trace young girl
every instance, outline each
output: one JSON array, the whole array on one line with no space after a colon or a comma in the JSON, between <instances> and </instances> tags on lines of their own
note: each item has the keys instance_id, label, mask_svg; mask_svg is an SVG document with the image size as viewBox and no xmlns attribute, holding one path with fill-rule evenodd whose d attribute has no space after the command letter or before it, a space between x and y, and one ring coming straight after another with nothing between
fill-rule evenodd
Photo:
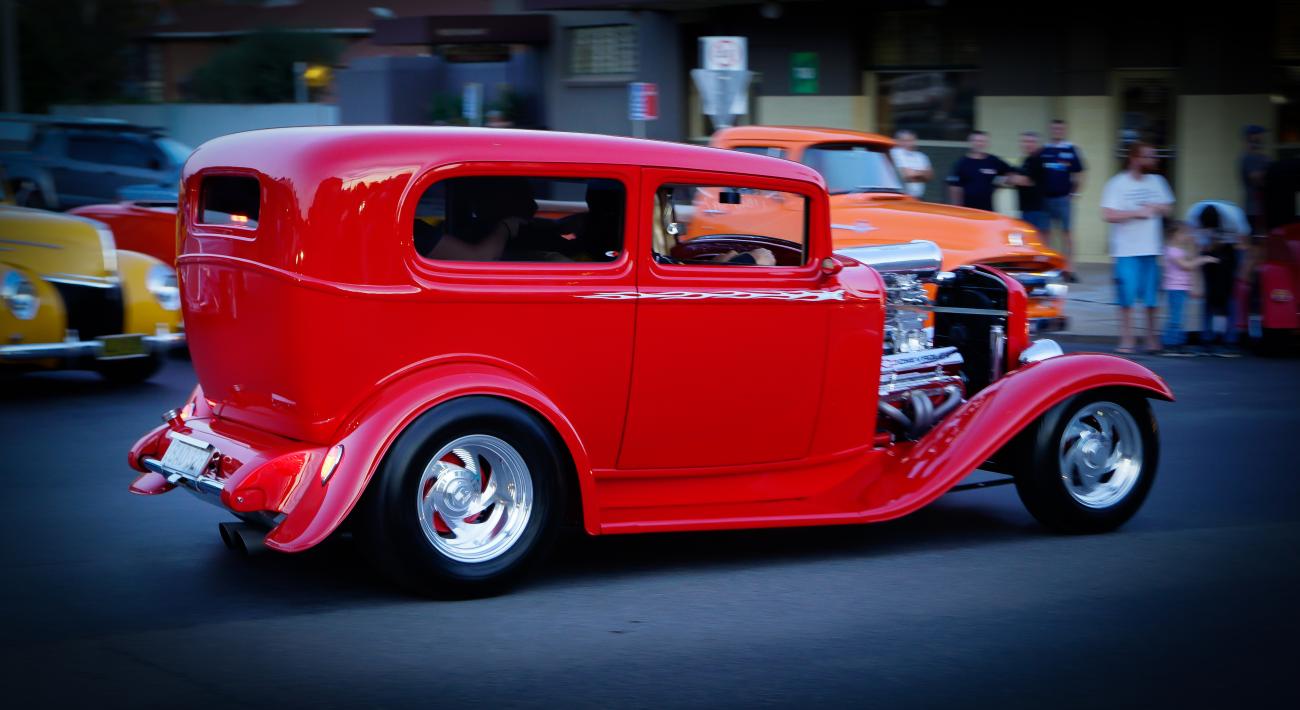
<instances>
[{"instance_id":1,"label":"young girl","mask_svg":"<svg viewBox=\"0 0 1300 710\"><path fill-rule=\"evenodd\" d=\"M1197 248L1190 226L1181 222L1171 222L1164 251L1164 272L1163 287L1167 295L1166 325L1162 336L1163 354L1169 356L1190 356L1194 354L1185 347L1186 333L1183 328L1183 313L1186 300L1195 290L1194 286L1196 275L1203 264L1218 263L1218 258L1197 255Z\"/></svg>"}]
</instances>

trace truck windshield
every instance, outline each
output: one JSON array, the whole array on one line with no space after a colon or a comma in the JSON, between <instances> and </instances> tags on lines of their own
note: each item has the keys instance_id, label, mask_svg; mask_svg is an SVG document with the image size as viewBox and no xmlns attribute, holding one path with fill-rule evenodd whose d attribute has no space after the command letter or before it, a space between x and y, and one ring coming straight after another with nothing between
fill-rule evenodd
<instances>
[{"instance_id":1,"label":"truck windshield","mask_svg":"<svg viewBox=\"0 0 1300 710\"><path fill-rule=\"evenodd\" d=\"M826 181L830 195L863 192L903 193L903 186L892 163L884 151L860 144L820 144L806 148L800 161L818 171Z\"/></svg>"}]
</instances>

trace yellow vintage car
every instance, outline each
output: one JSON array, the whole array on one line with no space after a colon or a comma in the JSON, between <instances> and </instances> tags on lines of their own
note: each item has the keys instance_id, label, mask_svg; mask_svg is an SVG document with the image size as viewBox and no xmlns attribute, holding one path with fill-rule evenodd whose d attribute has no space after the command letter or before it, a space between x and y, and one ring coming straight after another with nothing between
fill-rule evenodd
<instances>
[{"instance_id":1,"label":"yellow vintage car","mask_svg":"<svg viewBox=\"0 0 1300 710\"><path fill-rule=\"evenodd\" d=\"M89 219L9 205L0 196L0 370L91 369L113 382L144 381L160 368L166 350L184 345L179 292L174 269L149 255L117 249L109 227Z\"/></svg>"}]
</instances>

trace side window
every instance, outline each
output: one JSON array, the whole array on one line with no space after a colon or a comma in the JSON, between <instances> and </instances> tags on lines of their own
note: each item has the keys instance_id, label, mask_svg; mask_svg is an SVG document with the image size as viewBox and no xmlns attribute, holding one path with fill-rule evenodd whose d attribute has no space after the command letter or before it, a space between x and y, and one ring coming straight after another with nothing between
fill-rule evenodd
<instances>
[{"instance_id":1,"label":"side window","mask_svg":"<svg viewBox=\"0 0 1300 710\"><path fill-rule=\"evenodd\" d=\"M157 166L158 162L149 147L133 138L120 137L113 139L108 139L110 146L108 157L109 163L125 167L146 169Z\"/></svg>"},{"instance_id":2,"label":"side window","mask_svg":"<svg viewBox=\"0 0 1300 710\"><path fill-rule=\"evenodd\" d=\"M260 214L260 187L256 178L247 176L219 175L210 175L203 178L200 190L200 199L199 222L204 224L253 228L257 226Z\"/></svg>"},{"instance_id":3,"label":"side window","mask_svg":"<svg viewBox=\"0 0 1300 710\"><path fill-rule=\"evenodd\" d=\"M787 154L785 149L777 147L759 146L738 146L733 149L740 152L771 157L786 158Z\"/></svg>"},{"instance_id":4,"label":"side window","mask_svg":"<svg viewBox=\"0 0 1300 710\"><path fill-rule=\"evenodd\" d=\"M107 142L100 138L92 136L74 134L68 137L68 157L73 160L95 163L109 163L110 146Z\"/></svg>"},{"instance_id":5,"label":"side window","mask_svg":"<svg viewBox=\"0 0 1300 710\"><path fill-rule=\"evenodd\" d=\"M655 194L653 234L653 257L660 264L713 264L729 266L799 266L807 261L807 198L796 193L727 186L669 184L659 187Z\"/></svg>"},{"instance_id":6,"label":"side window","mask_svg":"<svg viewBox=\"0 0 1300 710\"><path fill-rule=\"evenodd\" d=\"M487 176L452 178L432 184L419 199L412 229L416 251L428 259L455 261L568 262L610 262L616 260L623 251L626 190L620 181L607 179Z\"/></svg>"}]
</instances>

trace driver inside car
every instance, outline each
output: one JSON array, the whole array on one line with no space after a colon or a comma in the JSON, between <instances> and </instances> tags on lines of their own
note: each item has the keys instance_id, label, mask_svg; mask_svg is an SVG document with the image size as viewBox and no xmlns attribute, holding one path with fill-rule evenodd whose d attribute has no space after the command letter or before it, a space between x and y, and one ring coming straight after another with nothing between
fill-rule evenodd
<instances>
[{"instance_id":1,"label":"driver inside car","mask_svg":"<svg viewBox=\"0 0 1300 710\"><path fill-rule=\"evenodd\" d=\"M740 265L777 266L775 256L768 248L760 247L742 252L732 249L708 259L681 260L672 256L672 250L680 244L678 237L685 231L685 225L677 221L673 198L673 187L664 187L656 192L655 203L655 213L657 217L654 224L653 234L654 258L657 263L666 264L699 264L718 263Z\"/></svg>"}]
</instances>

